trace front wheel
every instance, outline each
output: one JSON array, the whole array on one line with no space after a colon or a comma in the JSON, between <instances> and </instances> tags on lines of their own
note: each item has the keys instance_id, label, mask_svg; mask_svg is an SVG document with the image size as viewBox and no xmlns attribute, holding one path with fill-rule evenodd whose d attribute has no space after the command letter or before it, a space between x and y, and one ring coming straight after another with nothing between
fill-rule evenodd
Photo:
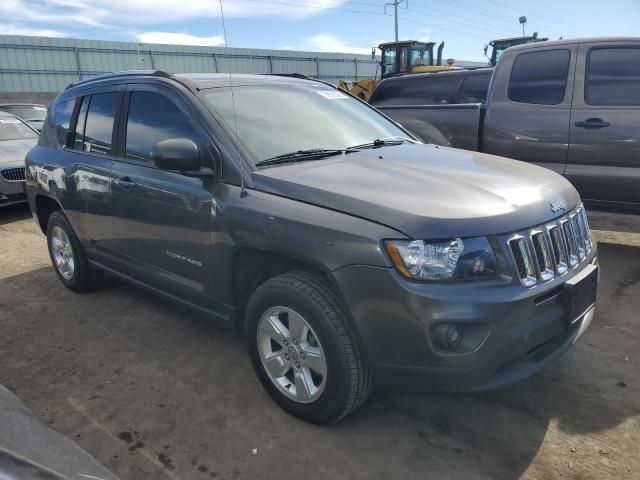
<instances>
[{"instance_id":1,"label":"front wheel","mask_svg":"<svg viewBox=\"0 0 640 480\"><path fill-rule=\"evenodd\" d=\"M320 424L334 423L356 409L367 399L373 384L371 374L366 364L344 309L329 285L320 277L304 272L292 272L270 279L259 287L252 296L247 307L247 335L248 347L254 368L264 387L276 402L288 412L307 421Z\"/></svg>"}]
</instances>

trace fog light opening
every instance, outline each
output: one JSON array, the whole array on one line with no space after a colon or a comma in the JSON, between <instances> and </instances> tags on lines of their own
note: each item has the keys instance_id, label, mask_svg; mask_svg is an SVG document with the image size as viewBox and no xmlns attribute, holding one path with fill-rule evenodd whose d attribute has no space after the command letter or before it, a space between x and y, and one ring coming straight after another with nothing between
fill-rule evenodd
<instances>
[{"instance_id":1,"label":"fog light opening","mask_svg":"<svg viewBox=\"0 0 640 480\"><path fill-rule=\"evenodd\" d=\"M456 350L461 343L463 338L463 332L462 328L454 324L441 324L434 328L434 339L439 348L451 351Z\"/></svg>"}]
</instances>

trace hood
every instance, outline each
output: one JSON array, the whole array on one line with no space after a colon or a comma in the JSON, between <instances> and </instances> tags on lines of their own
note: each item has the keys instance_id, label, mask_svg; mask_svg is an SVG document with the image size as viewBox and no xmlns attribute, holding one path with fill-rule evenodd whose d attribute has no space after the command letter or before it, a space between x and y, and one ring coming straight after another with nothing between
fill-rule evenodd
<instances>
[{"instance_id":1,"label":"hood","mask_svg":"<svg viewBox=\"0 0 640 480\"><path fill-rule=\"evenodd\" d=\"M254 171L252 177L256 189L342 212L383 224L416 239L429 239L491 235L516 231L547 222L565 213L576 206L580 199L572 185L561 176L547 169L509 159L473 152L429 145L404 144L397 146L390 146L319 160L275 166ZM550 202L564 201L568 208L563 212L551 213Z\"/></svg>"},{"instance_id":2,"label":"hood","mask_svg":"<svg viewBox=\"0 0 640 480\"><path fill-rule=\"evenodd\" d=\"M0 141L0 166L5 166L10 163L12 164L19 163L23 165L26 156L30 149L34 147L37 143L38 139L24 139Z\"/></svg>"}]
</instances>

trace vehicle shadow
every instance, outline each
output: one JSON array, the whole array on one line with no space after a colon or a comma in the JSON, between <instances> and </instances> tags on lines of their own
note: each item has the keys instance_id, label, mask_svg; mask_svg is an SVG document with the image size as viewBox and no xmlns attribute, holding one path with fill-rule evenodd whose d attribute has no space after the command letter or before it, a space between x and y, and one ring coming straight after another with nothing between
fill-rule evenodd
<instances>
[{"instance_id":1,"label":"vehicle shadow","mask_svg":"<svg viewBox=\"0 0 640 480\"><path fill-rule=\"evenodd\" d=\"M22 203L23 204L18 204L0 208L0 225L5 225L17 221L27 219L31 217L31 213L28 204Z\"/></svg>"},{"instance_id":2,"label":"vehicle shadow","mask_svg":"<svg viewBox=\"0 0 640 480\"><path fill-rule=\"evenodd\" d=\"M253 374L242 337L218 322L109 278L101 290L81 296L62 288L50 267L0 280L0 380L60 432L65 433L122 478L160 478L169 470L171 478L276 478L291 476L315 479L350 478L516 479L526 474L527 478L601 478L606 475L624 478L640 465L634 453L640 435L629 420L640 414L640 395L635 380L639 365L638 329L633 320L640 306L640 256L637 249L602 244L599 257L603 269L598 316L595 324L572 350L544 372L525 382L496 392L468 395L436 395L379 388L361 410L332 427L316 427L291 418L270 400Z\"/></svg>"}]
</instances>

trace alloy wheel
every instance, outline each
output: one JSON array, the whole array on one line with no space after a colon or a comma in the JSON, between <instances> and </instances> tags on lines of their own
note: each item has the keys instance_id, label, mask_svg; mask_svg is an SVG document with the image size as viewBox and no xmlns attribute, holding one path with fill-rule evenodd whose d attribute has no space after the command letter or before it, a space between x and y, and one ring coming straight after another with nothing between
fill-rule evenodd
<instances>
[{"instance_id":1,"label":"alloy wheel","mask_svg":"<svg viewBox=\"0 0 640 480\"><path fill-rule=\"evenodd\" d=\"M71 280L73 277L75 269L75 263L72 246L66 233L61 227L55 226L51 234L51 248L55 266L64 279Z\"/></svg>"},{"instance_id":2,"label":"alloy wheel","mask_svg":"<svg viewBox=\"0 0 640 480\"><path fill-rule=\"evenodd\" d=\"M287 307L276 306L267 310L260 319L258 326L257 342L261 360L268 377L281 392L291 399L299 403L310 403L318 399L322 393L326 384L327 366L324 352L317 336L310 325L302 315Z\"/></svg>"}]
</instances>

